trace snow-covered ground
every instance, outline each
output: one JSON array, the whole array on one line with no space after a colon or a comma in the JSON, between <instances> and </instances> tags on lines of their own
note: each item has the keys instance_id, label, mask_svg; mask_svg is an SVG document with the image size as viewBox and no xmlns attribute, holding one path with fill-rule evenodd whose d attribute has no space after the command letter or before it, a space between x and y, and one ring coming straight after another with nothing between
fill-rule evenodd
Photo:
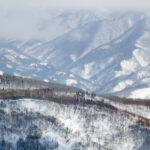
<instances>
[{"instance_id":1,"label":"snow-covered ground","mask_svg":"<svg viewBox=\"0 0 150 150\"><path fill-rule=\"evenodd\" d=\"M141 88L143 89L138 89L134 90L130 93L129 98L131 98L138 99L136 98L145 99L150 99L150 88Z\"/></svg>"},{"instance_id":2,"label":"snow-covered ground","mask_svg":"<svg viewBox=\"0 0 150 150\"><path fill-rule=\"evenodd\" d=\"M148 150L150 145L148 141L150 131L148 127L144 127L136 125L136 119L131 118L127 116L127 115L120 111L116 112L116 111L110 108L105 107L101 107L90 105L81 106L75 105L65 105L43 100L23 99L19 100L0 100L0 147L2 147L1 143L5 141L3 148L8 147L14 150L20 146L20 150L24 148L29 149L36 149L37 145L41 150L49 150L53 149L62 150L104 150L108 149L113 150L137 150L141 149Z\"/></svg>"},{"instance_id":3,"label":"snow-covered ground","mask_svg":"<svg viewBox=\"0 0 150 150\"><path fill-rule=\"evenodd\" d=\"M143 103L143 105L131 103L135 101L135 99L130 99L130 103L129 104L123 103L124 99L122 99L122 102L113 101L109 99L105 99L105 103L109 104L122 111L127 111L133 113L133 114L141 116L145 118L150 119L150 106L145 104L144 106L144 102ZM144 99L142 100L141 98L141 102L142 101L144 101Z\"/></svg>"}]
</instances>

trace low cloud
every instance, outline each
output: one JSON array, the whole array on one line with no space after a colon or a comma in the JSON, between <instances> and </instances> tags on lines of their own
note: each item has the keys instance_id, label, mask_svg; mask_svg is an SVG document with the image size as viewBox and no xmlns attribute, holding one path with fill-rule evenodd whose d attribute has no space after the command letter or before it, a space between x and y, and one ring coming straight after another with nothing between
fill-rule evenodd
<instances>
[{"instance_id":1,"label":"low cloud","mask_svg":"<svg viewBox=\"0 0 150 150\"><path fill-rule=\"evenodd\" d=\"M17 38L22 38L26 39L29 38L33 38L41 36L41 38L45 36L46 33L47 35L47 31L42 31L41 23L48 19L51 12L53 10L57 11L67 9L94 9L113 11L142 11L146 13L150 13L149 12L150 1L146 0L1 0L0 3L0 30L1 36L12 38L16 37Z\"/></svg>"},{"instance_id":2,"label":"low cloud","mask_svg":"<svg viewBox=\"0 0 150 150\"><path fill-rule=\"evenodd\" d=\"M8 8L14 8L21 9L27 7L31 7L35 9L40 8L38 9L58 8L69 8L73 9L84 8L98 8L115 9L119 9L117 10L124 9L132 9L145 10L149 10L150 5L150 1L148 0L1 0L0 3L0 7L6 7L3 9Z\"/></svg>"}]
</instances>

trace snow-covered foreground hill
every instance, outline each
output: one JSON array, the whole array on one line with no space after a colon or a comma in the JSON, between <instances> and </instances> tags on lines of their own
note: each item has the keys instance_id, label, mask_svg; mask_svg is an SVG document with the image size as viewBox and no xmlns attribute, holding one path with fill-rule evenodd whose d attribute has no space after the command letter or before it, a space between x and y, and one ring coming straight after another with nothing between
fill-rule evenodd
<instances>
[{"instance_id":1,"label":"snow-covered foreground hill","mask_svg":"<svg viewBox=\"0 0 150 150\"><path fill-rule=\"evenodd\" d=\"M144 90L142 98L148 97L147 90L150 85L150 34L149 17L142 13L134 12L123 13L121 12L114 13L108 12L83 10L85 11L76 10L63 11L52 12L42 20L38 23L39 32L43 33L44 32L47 39L42 39L38 37L35 39L28 39L24 41L18 39L9 39L9 37L0 37L0 72L24 76L47 81L51 81L65 84L82 88L91 91L104 94L110 94L126 92L125 96L130 97L135 97L133 91L137 89Z\"/></svg>"},{"instance_id":2,"label":"snow-covered foreground hill","mask_svg":"<svg viewBox=\"0 0 150 150\"><path fill-rule=\"evenodd\" d=\"M44 100L22 99L20 100L0 100L0 149L23 150L27 150L31 149L38 150L128 150L149 150L150 144L149 139L150 131L150 127L142 126L137 123L137 118L126 114L125 112L116 110L111 107L91 105L65 105Z\"/></svg>"}]
</instances>

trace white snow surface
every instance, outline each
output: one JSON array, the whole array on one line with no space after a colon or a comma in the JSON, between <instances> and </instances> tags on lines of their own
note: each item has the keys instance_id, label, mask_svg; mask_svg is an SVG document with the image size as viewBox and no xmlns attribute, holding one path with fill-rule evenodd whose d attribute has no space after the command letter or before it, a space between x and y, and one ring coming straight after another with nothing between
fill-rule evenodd
<instances>
[{"instance_id":1,"label":"white snow surface","mask_svg":"<svg viewBox=\"0 0 150 150\"><path fill-rule=\"evenodd\" d=\"M132 85L133 83L133 81L129 80L125 80L127 81L122 81L117 84L117 86L115 86L113 90L116 92L117 92L124 89L129 85Z\"/></svg>"},{"instance_id":2,"label":"white snow surface","mask_svg":"<svg viewBox=\"0 0 150 150\"><path fill-rule=\"evenodd\" d=\"M41 140L45 139L50 143L51 140L56 141L59 145L57 149L60 150L72 150L76 148L79 150L97 150L101 149L103 150L107 149L116 150L137 150L142 148L146 135L147 130L145 131L139 128L139 132L137 132L137 128L133 129L136 122L136 120L132 119L120 112L115 112L108 108L103 107L99 108L96 106L89 105L85 106L71 105L64 105L43 100L24 99L19 100L8 100L6 101L0 100L0 103L4 105L5 103L5 107L0 106L1 111L7 114L3 115L7 121L9 129L13 130L5 132L3 136L7 141L16 143L19 138L26 139L28 132L29 127L33 126L38 125L38 129L41 133ZM20 119L20 125L14 131L14 125L18 123ZM13 116L14 120L11 120L11 115L18 115L18 117ZM55 121L54 122L49 119L54 117ZM6 122L2 122L2 119L0 121L5 126ZM31 121L27 119L33 119ZM0 129L1 127L2 124L0 124ZM148 145L149 147L148 143L144 143ZM130 128L131 125L133 128Z\"/></svg>"},{"instance_id":3,"label":"white snow surface","mask_svg":"<svg viewBox=\"0 0 150 150\"><path fill-rule=\"evenodd\" d=\"M138 99L136 98L145 99L150 99L150 88L143 88L141 89L137 89L131 92L129 96L127 97L131 98Z\"/></svg>"},{"instance_id":4,"label":"white snow surface","mask_svg":"<svg viewBox=\"0 0 150 150\"><path fill-rule=\"evenodd\" d=\"M0 69L0 75L3 75L3 73Z\"/></svg>"},{"instance_id":5,"label":"white snow surface","mask_svg":"<svg viewBox=\"0 0 150 150\"><path fill-rule=\"evenodd\" d=\"M73 79L67 79L66 81L66 85L70 85L68 86L75 84L77 84L77 81Z\"/></svg>"}]
</instances>

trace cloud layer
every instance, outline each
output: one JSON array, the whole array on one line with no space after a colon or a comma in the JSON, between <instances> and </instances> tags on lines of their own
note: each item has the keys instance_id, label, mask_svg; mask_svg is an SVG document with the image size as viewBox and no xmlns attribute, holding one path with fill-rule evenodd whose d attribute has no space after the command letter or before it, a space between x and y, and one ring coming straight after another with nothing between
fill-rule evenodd
<instances>
[{"instance_id":1,"label":"cloud layer","mask_svg":"<svg viewBox=\"0 0 150 150\"><path fill-rule=\"evenodd\" d=\"M0 2L0 6L7 9L8 8L16 8L18 9L24 7L31 7L35 9L38 8L59 8L75 8L73 9L80 8L99 8L116 9L134 9L145 10L149 10L150 5L150 1L148 0L1 0Z\"/></svg>"},{"instance_id":2,"label":"cloud layer","mask_svg":"<svg viewBox=\"0 0 150 150\"><path fill-rule=\"evenodd\" d=\"M46 20L49 16L51 10L55 10L56 11L62 9L94 9L114 11L126 11L130 10L137 11L143 11L147 13L149 13L150 1L148 0L0 0L0 30L1 36L10 37L20 37L29 38L29 37L33 38L39 35L41 31L39 31L39 24L43 21L41 20ZM42 35L46 34L43 31Z\"/></svg>"}]
</instances>

